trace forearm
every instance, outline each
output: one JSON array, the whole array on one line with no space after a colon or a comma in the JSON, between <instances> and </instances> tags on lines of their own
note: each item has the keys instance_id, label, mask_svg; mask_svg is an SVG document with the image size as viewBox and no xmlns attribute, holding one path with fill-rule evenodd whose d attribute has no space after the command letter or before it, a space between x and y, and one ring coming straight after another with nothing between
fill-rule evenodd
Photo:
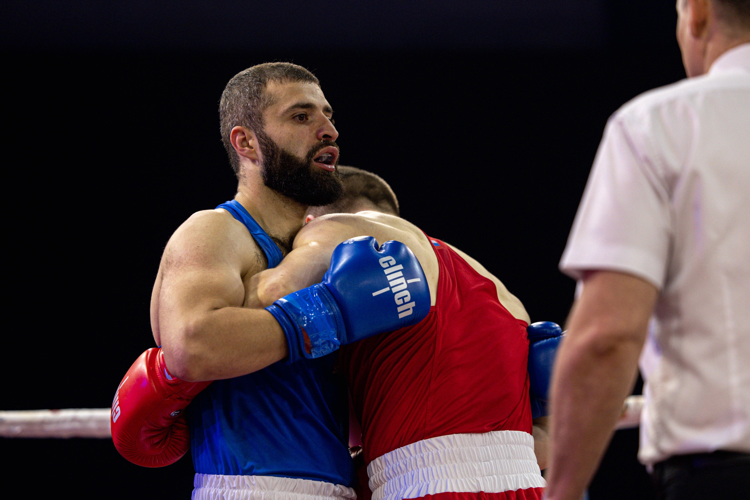
<instances>
[{"instance_id":1,"label":"forearm","mask_svg":"<svg viewBox=\"0 0 750 500\"><path fill-rule=\"evenodd\" d=\"M262 309L252 309L236 307L224 307L202 313L183 317L182 320L165 321L161 328L165 361L169 369L178 378L189 381L200 381L224 379L245 375L257 371L285 358L288 354L288 350L286 338L280 326L270 313Z\"/></svg>"},{"instance_id":2,"label":"forearm","mask_svg":"<svg viewBox=\"0 0 750 500\"><path fill-rule=\"evenodd\" d=\"M329 266L331 253L330 249L322 249L320 245L312 247L307 246L296 249L286 257L278 267L266 270L251 277L247 284L247 297L246 306L252 308L264 308L270 306L275 301L292 293L320 282Z\"/></svg>"},{"instance_id":3,"label":"forearm","mask_svg":"<svg viewBox=\"0 0 750 500\"><path fill-rule=\"evenodd\" d=\"M551 394L551 459L548 475L547 495L549 500L578 500L594 473L607 445L622 409L622 403L631 390L635 380L640 353L645 340L649 320L659 292L653 284L633 275L612 271L592 271L584 274L583 289L570 315L566 339L562 343L555 362Z\"/></svg>"},{"instance_id":4,"label":"forearm","mask_svg":"<svg viewBox=\"0 0 750 500\"><path fill-rule=\"evenodd\" d=\"M556 361L551 398L551 406L553 417L551 428L552 445L548 475L547 498L551 500L576 500L580 498L594 474L611 437L615 425L622 409L622 402L632 389L637 370L637 361L641 346L636 342L622 342L614 341L608 346L597 345L597 335L572 335L569 331L568 337L562 345Z\"/></svg>"},{"instance_id":5,"label":"forearm","mask_svg":"<svg viewBox=\"0 0 750 500\"><path fill-rule=\"evenodd\" d=\"M247 306L251 308L264 308L269 306L279 299L292 293L320 282L327 269L327 265L319 270L308 267L293 268L289 266L278 268L270 269L252 277L248 283L248 295Z\"/></svg>"}]
</instances>

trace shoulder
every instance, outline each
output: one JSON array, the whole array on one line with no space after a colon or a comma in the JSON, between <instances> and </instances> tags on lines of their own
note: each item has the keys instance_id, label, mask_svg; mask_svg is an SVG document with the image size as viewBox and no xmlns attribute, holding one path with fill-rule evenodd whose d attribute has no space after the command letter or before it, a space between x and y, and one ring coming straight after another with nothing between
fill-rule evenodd
<instances>
[{"instance_id":1,"label":"shoulder","mask_svg":"<svg viewBox=\"0 0 750 500\"><path fill-rule=\"evenodd\" d=\"M199 211L193 214L175 231L167 244L162 261L162 267L171 268L187 265L210 265L218 263L230 264L243 270L243 273L256 268L258 272L265 267L265 259L260 248L242 223L236 220L231 214L221 209Z\"/></svg>"},{"instance_id":2,"label":"shoulder","mask_svg":"<svg viewBox=\"0 0 750 500\"><path fill-rule=\"evenodd\" d=\"M692 123L706 106L715 106L713 99L706 99L707 96L729 92L737 85L733 78L722 74L717 75L707 74L701 76L683 79L674 83L646 91L622 105L612 116L610 120L620 122L630 127L640 128L647 127L651 128L666 127L672 128L684 126L688 130L692 129ZM746 81L742 90L747 91Z\"/></svg>"},{"instance_id":3,"label":"shoulder","mask_svg":"<svg viewBox=\"0 0 750 500\"><path fill-rule=\"evenodd\" d=\"M499 302L516 318L524 321L530 324L530 318L521 301L516 296L509 292L506 286L495 276L490 272L479 262L459 249L452 245L448 244L448 246L473 268L477 273L493 282L496 286Z\"/></svg>"},{"instance_id":4,"label":"shoulder","mask_svg":"<svg viewBox=\"0 0 750 500\"><path fill-rule=\"evenodd\" d=\"M746 97L750 88L750 43L726 51L715 61L708 72L700 76L682 79L676 82L647 91L639 95L622 106L615 114L624 116L656 110L666 106L683 105L690 105L698 107L713 108L717 105L713 98L706 100L706 96L717 96L722 95L728 98L728 102L720 98L720 102L733 103L738 93ZM733 112L745 114L744 107L740 107Z\"/></svg>"},{"instance_id":5,"label":"shoulder","mask_svg":"<svg viewBox=\"0 0 750 500\"><path fill-rule=\"evenodd\" d=\"M340 213L324 215L315 219L308 226L313 226L326 222L328 227L334 227L338 226L340 231L348 231L366 229L373 231L390 232L399 231L416 233L422 232L412 224L405 220L399 217L375 211L362 211L352 214Z\"/></svg>"},{"instance_id":6,"label":"shoulder","mask_svg":"<svg viewBox=\"0 0 750 500\"><path fill-rule=\"evenodd\" d=\"M607 168L631 168L631 164L661 182L672 179L681 173L694 157L696 149L714 148L716 140L725 137L734 137L739 124L747 123L742 111L750 101L750 78L741 85L733 73L709 74L681 80L675 83L648 91L627 102L613 114L607 124L600 148L607 153L602 162Z\"/></svg>"},{"instance_id":7,"label":"shoulder","mask_svg":"<svg viewBox=\"0 0 750 500\"><path fill-rule=\"evenodd\" d=\"M326 249L330 252L337 245L351 238L362 236L372 236L381 245L387 241L398 241L408 246L419 262L429 282L433 304L435 300L437 283L439 272L439 265L431 243L423 232L419 228L405 220L398 217L373 211L367 211L354 214L331 214L317 218L304 227L298 234L294 242L294 249L303 248L313 251Z\"/></svg>"},{"instance_id":8,"label":"shoulder","mask_svg":"<svg viewBox=\"0 0 750 500\"><path fill-rule=\"evenodd\" d=\"M372 236L381 244L389 240L395 240L400 241L410 247L421 261L420 254L424 248L430 251L425 258L434 257L429 241L421 230L402 218L373 211L365 211L354 214L331 214L317 218L307 225L299 232L295 241L295 247L315 241L329 240L337 244L351 238L359 236Z\"/></svg>"},{"instance_id":9,"label":"shoulder","mask_svg":"<svg viewBox=\"0 0 750 500\"><path fill-rule=\"evenodd\" d=\"M243 240L250 237L246 230L242 231L243 226L226 211L219 209L196 212L180 225L168 242L167 248L174 247L178 248L189 247L199 251L225 247L228 243L232 246L241 244Z\"/></svg>"},{"instance_id":10,"label":"shoulder","mask_svg":"<svg viewBox=\"0 0 750 500\"><path fill-rule=\"evenodd\" d=\"M701 91L705 86L706 75L693 78L686 78L670 84L648 90L631 99L625 103L616 111L615 116L637 114L658 108L681 99L688 99L696 93Z\"/></svg>"}]
</instances>

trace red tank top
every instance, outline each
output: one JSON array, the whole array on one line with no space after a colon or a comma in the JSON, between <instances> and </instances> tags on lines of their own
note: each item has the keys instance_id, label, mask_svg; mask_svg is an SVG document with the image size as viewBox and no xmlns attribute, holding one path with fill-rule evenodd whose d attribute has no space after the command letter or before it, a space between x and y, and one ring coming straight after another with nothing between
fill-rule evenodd
<instances>
[{"instance_id":1,"label":"red tank top","mask_svg":"<svg viewBox=\"0 0 750 500\"><path fill-rule=\"evenodd\" d=\"M366 339L343 348L341 361L348 378L354 408L361 425L364 452L366 463L394 449L428 438L459 433L480 433L503 430L531 431L532 426L528 387L527 360L528 354L527 323L512 316L499 302L495 284L475 271L467 262L443 242L430 238L439 264L439 275L436 302L425 319L416 325Z\"/></svg>"}]
</instances>

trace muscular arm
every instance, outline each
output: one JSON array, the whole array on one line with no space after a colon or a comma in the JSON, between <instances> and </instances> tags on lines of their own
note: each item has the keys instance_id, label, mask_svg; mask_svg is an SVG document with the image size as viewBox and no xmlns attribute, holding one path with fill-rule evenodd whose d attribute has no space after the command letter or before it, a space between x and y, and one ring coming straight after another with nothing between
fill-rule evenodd
<instances>
[{"instance_id":1,"label":"muscular arm","mask_svg":"<svg viewBox=\"0 0 750 500\"><path fill-rule=\"evenodd\" d=\"M244 228L227 214L219 211L205 211L193 216L174 233L166 248L152 299L152 321L156 339L162 346L166 363L170 371L178 378L189 381L215 380L240 376L263 368L287 356L287 346L284 334L275 319L267 311L244 307L245 298L244 275L259 272L265 265L260 256L260 250Z\"/></svg>"},{"instance_id":2,"label":"muscular arm","mask_svg":"<svg viewBox=\"0 0 750 500\"><path fill-rule=\"evenodd\" d=\"M647 325L657 297L657 289L651 284L632 275L606 271L586 273L582 294L574 306L568 323L566 339L556 357L552 386L551 458L548 474L547 499L552 500L579 499L595 471L608 443L622 409L623 400L629 395L636 377L638 359L645 340Z\"/></svg>"}]
</instances>

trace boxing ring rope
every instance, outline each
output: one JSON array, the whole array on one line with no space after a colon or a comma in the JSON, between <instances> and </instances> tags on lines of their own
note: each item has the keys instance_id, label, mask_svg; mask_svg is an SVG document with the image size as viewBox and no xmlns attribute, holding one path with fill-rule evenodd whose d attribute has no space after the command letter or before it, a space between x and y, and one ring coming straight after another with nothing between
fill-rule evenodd
<instances>
[{"instance_id":1,"label":"boxing ring rope","mask_svg":"<svg viewBox=\"0 0 750 500\"><path fill-rule=\"evenodd\" d=\"M0 437L13 438L111 438L110 423L111 410L107 408L101 409L71 409L49 410L0 411Z\"/></svg>"},{"instance_id":2,"label":"boxing ring rope","mask_svg":"<svg viewBox=\"0 0 750 500\"><path fill-rule=\"evenodd\" d=\"M111 411L108 407L100 409L78 409L7 411L0 411L0 437L7 438L111 438L110 423ZM631 396L626 398L621 416L615 428L619 430L638 427L644 400L643 396Z\"/></svg>"}]
</instances>

